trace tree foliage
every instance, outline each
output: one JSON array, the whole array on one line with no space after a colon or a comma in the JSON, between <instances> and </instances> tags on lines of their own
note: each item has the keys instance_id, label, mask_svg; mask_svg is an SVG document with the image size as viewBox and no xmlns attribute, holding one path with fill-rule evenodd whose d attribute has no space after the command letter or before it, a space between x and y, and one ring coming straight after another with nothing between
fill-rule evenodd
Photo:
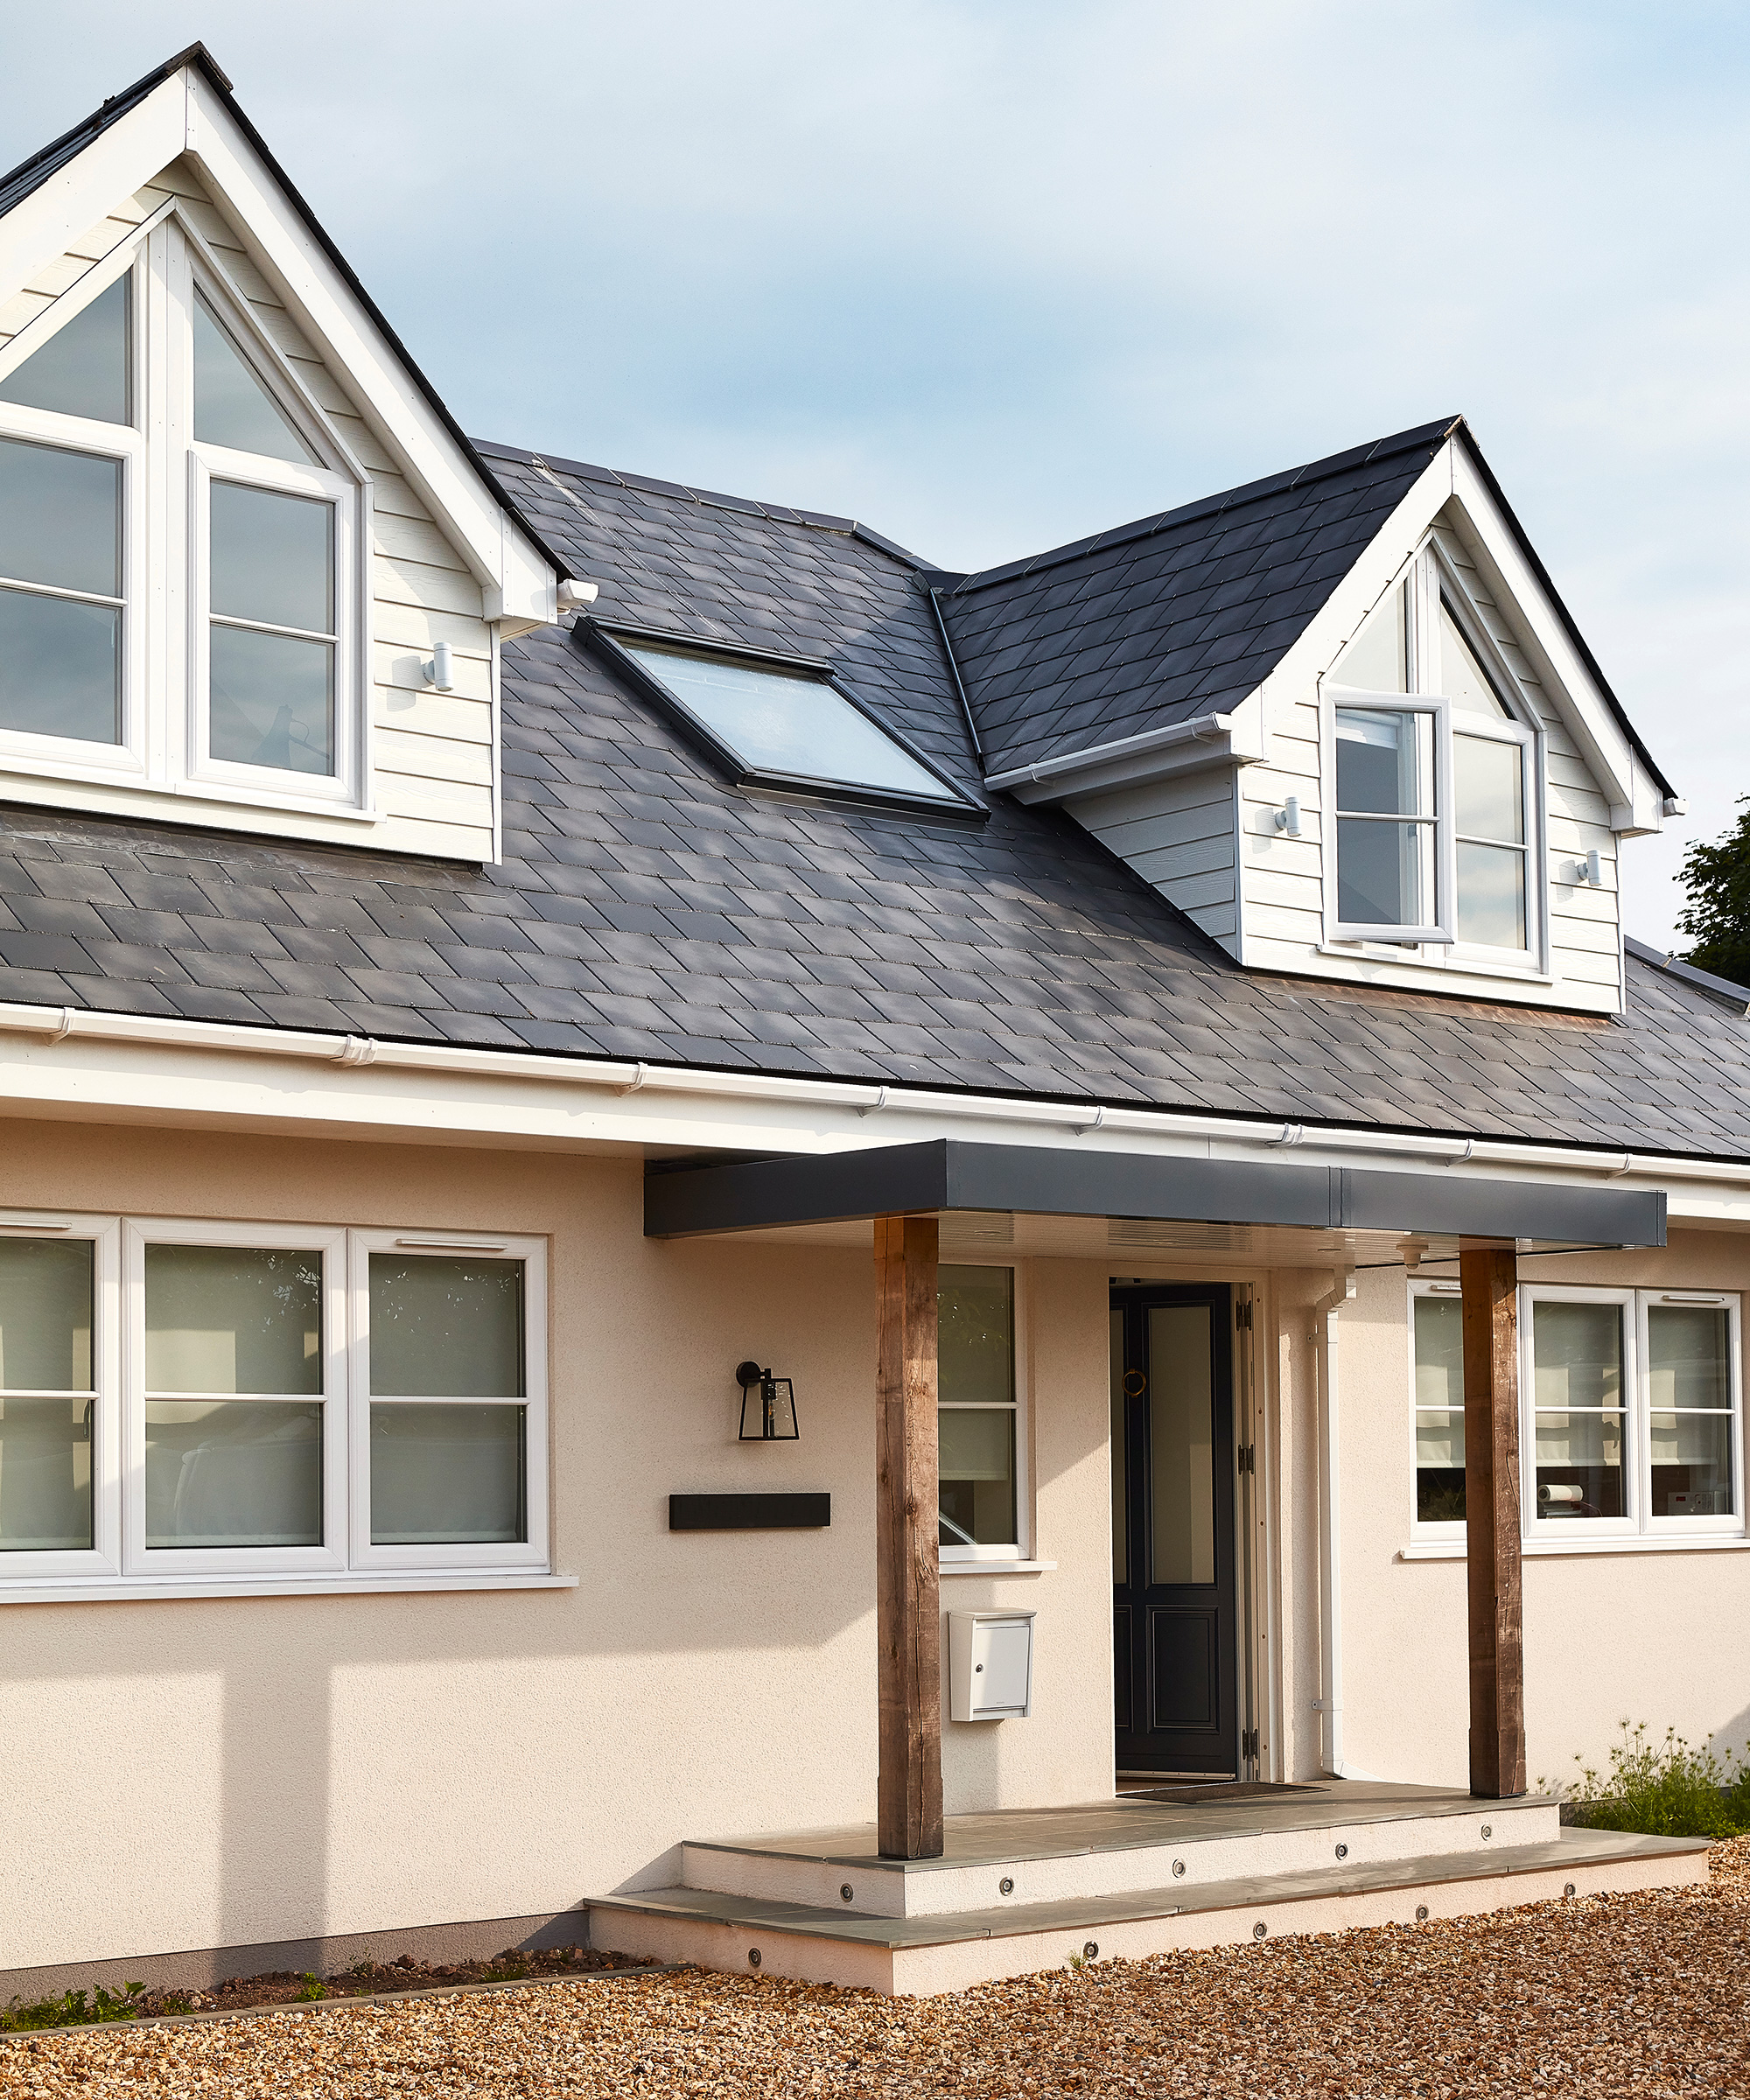
<instances>
[{"instance_id":1,"label":"tree foliage","mask_svg":"<svg viewBox=\"0 0 1750 2100\"><path fill-rule=\"evenodd\" d=\"M1713 841L1694 843L1688 850L1678 876L1689 901L1676 925L1693 941L1685 958L1695 966L1740 984L1750 986L1750 807L1744 807L1734 827ZM1750 796L1740 796L1740 805L1750 804Z\"/></svg>"}]
</instances>

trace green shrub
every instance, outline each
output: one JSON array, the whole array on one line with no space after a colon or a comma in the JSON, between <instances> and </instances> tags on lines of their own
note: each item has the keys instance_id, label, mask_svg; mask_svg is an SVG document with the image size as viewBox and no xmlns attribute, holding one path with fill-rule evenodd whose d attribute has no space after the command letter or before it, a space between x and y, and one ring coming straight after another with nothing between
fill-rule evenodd
<instances>
[{"instance_id":1,"label":"green shrub","mask_svg":"<svg viewBox=\"0 0 1750 2100\"><path fill-rule=\"evenodd\" d=\"M1750 1831L1750 1755L1729 1771L1712 1750L1696 1750L1669 1727L1662 1744L1648 1741L1646 1725L1620 1722L1621 1740L1610 1748L1608 1773L1601 1774L1576 1757L1581 1767L1581 1781L1569 1790L1567 1799L1587 1827L1663 1836L1729 1838Z\"/></svg>"},{"instance_id":2,"label":"green shrub","mask_svg":"<svg viewBox=\"0 0 1750 2100\"><path fill-rule=\"evenodd\" d=\"M298 1992L295 2002L320 2002L328 1997L327 1988L313 1972L301 1972L302 1989Z\"/></svg>"},{"instance_id":3,"label":"green shrub","mask_svg":"<svg viewBox=\"0 0 1750 2100\"><path fill-rule=\"evenodd\" d=\"M137 2015L132 2001L144 1991L144 1982L128 1982L120 1994L98 1985L90 2002L85 1991L68 1991L58 1996L23 2004L16 1998L0 2014L0 2032L18 2032L134 2020Z\"/></svg>"}]
</instances>

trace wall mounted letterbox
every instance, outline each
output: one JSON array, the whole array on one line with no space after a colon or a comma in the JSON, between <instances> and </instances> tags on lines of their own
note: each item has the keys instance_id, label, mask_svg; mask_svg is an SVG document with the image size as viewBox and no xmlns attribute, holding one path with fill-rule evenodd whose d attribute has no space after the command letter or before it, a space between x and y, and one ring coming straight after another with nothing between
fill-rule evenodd
<instances>
[{"instance_id":1,"label":"wall mounted letterbox","mask_svg":"<svg viewBox=\"0 0 1750 2100\"><path fill-rule=\"evenodd\" d=\"M949 1613L950 1718L956 1722L996 1720L1026 1717L1030 1713L1034 1614L1031 1611Z\"/></svg>"}]
</instances>

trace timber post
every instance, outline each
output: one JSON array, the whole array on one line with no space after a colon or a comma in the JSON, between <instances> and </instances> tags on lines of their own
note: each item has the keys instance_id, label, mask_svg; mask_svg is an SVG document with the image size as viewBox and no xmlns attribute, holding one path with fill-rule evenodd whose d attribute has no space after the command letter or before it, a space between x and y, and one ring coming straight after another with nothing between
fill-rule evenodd
<instances>
[{"instance_id":1,"label":"timber post","mask_svg":"<svg viewBox=\"0 0 1750 2100\"><path fill-rule=\"evenodd\" d=\"M1470 1792L1480 1798L1508 1798L1526 1792L1521 1533L1516 1255L1511 1249L1464 1248L1460 1255L1462 1306L1470 1724Z\"/></svg>"}]
</instances>

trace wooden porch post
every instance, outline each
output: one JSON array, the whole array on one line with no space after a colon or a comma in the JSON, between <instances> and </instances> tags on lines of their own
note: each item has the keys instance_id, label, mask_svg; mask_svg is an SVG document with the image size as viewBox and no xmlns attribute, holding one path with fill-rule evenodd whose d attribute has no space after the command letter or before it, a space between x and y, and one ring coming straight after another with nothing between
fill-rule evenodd
<instances>
[{"instance_id":1,"label":"wooden porch post","mask_svg":"<svg viewBox=\"0 0 1750 2100\"><path fill-rule=\"evenodd\" d=\"M1511 1250L1464 1249L1460 1256L1462 1301L1470 1713L1469 1754L1471 1793L1488 1799L1523 1795L1527 1785L1523 1699L1516 1258Z\"/></svg>"},{"instance_id":2,"label":"wooden porch post","mask_svg":"<svg viewBox=\"0 0 1750 2100\"><path fill-rule=\"evenodd\" d=\"M905 1858L934 1858L942 1855L937 1423L937 1277L939 1228L934 1218L889 1216L874 1220L878 1325L877 1410L878 1461L877 1578L879 1722L878 1796L878 1849L883 1855Z\"/></svg>"}]
</instances>

